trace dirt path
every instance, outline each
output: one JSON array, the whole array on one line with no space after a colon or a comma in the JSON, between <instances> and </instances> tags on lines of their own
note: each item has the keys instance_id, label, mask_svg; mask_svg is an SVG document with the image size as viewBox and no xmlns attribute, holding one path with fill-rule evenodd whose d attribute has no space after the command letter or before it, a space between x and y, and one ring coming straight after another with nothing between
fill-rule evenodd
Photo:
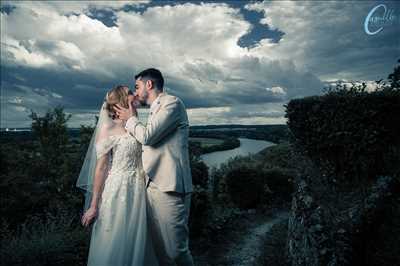
<instances>
[{"instance_id":1,"label":"dirt path","mask_svg":"<svg viewBox=\"0 0 400 266\"><path fill-rule=\"evenodd\" d=\"M289 214L288 212L282 212L277 214L269 220L262 224L250 230L237 245L233 246L226 256L226 265L253 265L258 259L261 255L263 251L263 247L262 245L267 234L271 227L282 220L287 218Z\"/></svg>"},{"instance_id":2,"label":"dirt path","mask_svg":"<svg viewBox=\"0 0 400 266\"><path fill-rule=\"evenodd\" d=\"M218 243L211 244L207 253L195 257L195 265L200 266L212 266L233 265L238 266L257 265L264 248L263 245L265 239L272 226L288 218L289 212L285 210L276 213L268 218L256 216L248 224L245 228L238 228L236 232L232 232L227 236L222 243Z\"/></svg>"}]
</instances>

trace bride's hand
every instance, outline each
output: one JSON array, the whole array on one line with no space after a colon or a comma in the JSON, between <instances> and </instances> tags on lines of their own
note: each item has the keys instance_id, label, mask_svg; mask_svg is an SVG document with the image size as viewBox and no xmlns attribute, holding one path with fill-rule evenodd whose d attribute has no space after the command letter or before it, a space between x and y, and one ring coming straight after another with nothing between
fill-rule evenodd
<instances>
[{"instance_id":1,"label":"bride's hand","mask_svg":"<svg viewBox=\"0 0 400 266\"><path fill-rule=\"evenodd\" d=\"M90 207L84 214L82 217L81 221L83 226L87 227L88 226L92 223L97 216L98 214L98 208L96 207Z\"/></svg>"},{"instance_id":2,"label":"bride's hand","mask_svg":"<svg viewBox=\"0 0 400 266\"><path fill-rule=\"evenodd\" d=\"M131 117L133 116L137 116L137 112L136 107L134 107L132 103L130 103L128 104L129 108L128 109L121 106L122 105L117 104L114 106L114 110L115 110L119 119L126 121Z\"/></svg>"}]
</instances>

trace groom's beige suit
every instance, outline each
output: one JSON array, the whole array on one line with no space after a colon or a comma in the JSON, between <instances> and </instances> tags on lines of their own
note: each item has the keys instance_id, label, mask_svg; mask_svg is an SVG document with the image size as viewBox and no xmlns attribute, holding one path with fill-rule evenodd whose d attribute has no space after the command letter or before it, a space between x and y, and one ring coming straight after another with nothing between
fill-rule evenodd
<instances>
[{"instance_id":1,"label":"groom's beige suit","mask_svg":"<svg viewBox=\"0 0 400 266\"><path fill-rule=\"evenodd\" d=\"M192 179L191 175L188 149L189 125L187 113L183 102L177 97L161 93L151 105L147 124L143 125L135 116L130 118L126 124L126 130L142 144L142 161L147 180L148 215L151 234L156 254L161 265L194 265L189 248L189 237L188 222L192 188Z\"/></svg>"}]
</instances>

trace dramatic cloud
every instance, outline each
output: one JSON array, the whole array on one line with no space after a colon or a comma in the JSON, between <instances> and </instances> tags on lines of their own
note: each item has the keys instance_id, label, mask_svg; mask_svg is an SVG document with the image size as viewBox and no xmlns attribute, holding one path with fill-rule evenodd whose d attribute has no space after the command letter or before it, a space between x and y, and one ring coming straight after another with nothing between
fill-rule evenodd
<instances>
[{"instance_id":1,"label":"dramatic cloud","mask_svg":"<svg viewBox=\"0 0 400 266\"><path fill-rule=\"evenodd\" d=\"M2 3L1 21L1 127L29 126L27 114L31 109L41 112L61 103L73 116L70 126L92 123L106 91L117 84L133 85L133 74L148 67L158 67L165 75L167 92L181 97L188 108L191 124L220 124L225 123L248 124L285 123L283 104L293 98L321 93L323 87L339 79L373 80L384 77L390 72L399 54L398 25L386 26L382 32L373 36L365 34L363 27L365 17L376 3L366 1L358 3L270 1L250 3L237 1L211 3L128 1L71 1L21 2L7 1ZM400 13L398 6L395 2L386 2L389 7ZM147 111L142 111L144 119Z\"/></svg>"},{"instance_id":2,"label":"dramatic cloud","mask_svg":"<svg viewBox=\"0 0 400 266\"><path fill-rule=\"evenodd\" d=\"M265 39L252 51L256 54L277 60L290 59L294 61L296 65L313 73L321 79L373 79L383 77L392 70L393 66L400 55L399 18L390 25L385 26L383 31L376 35L367 35L364 30L364 23L368 14L375 5L385 3L388 9L392 10L396 16L400 16L400 4L395 1L362 1L358 2L336 1L328 1L310 2L302 1L297 2L291 1L268 1L246 5L248 9L262 12L266 15L261 21L261 23L284 32L285 34L279 43L273 43L269 39ZM383 17L383 12L376 12L376 16Z\"/></svg>"}]
</instances>

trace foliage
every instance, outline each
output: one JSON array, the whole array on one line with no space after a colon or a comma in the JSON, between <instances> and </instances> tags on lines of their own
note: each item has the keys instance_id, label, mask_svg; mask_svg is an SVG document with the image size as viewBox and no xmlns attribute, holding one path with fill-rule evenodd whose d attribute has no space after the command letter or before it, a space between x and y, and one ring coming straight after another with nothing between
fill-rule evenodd
<instances>
[{"instance_id":1,"label":"foliage","mask_svg":"<svg viewBox=\"0 0 400 266\"><path fill-rule=\"evenodd\" d=\"M287 201L290 201L293 191L293 179L294 181L293 175L295 174L292 170L276 167L268 169L263 169L262 173L264 182L263 187L264 185L264 200L267 202L280 198Z\"/></svg>"},{"instance_id":2,"label":"foliage","mask_svg":"<svg viewBox=\"0 0 400 266\"><path fill-rule=\"evenodd\" d=\"M391 76L391 86L377 82L377 90L368 93L366 84L353 84L350 88L340 83L333 89L329 89L323 96L315 96L292 100L288 103L286 113L288 124L294 143L302 148L306 154L331 175L345 180L360 179L364 177L374 178L379 174L393 174L399 171L398 165L400 165L400 91L398 85L399 67L396 67L395 71Z\"/></svg>"},{"instance_id":3,"label":"foliage","mask_svg":"<svg viewBox=\"0 0 400 266\"><path fill-rule=\"evenodd\" d=\"M239 156L231 159L226 163L222 164L219 169L212 169L211 174L211 179L213 190L213 202L222 202L229 205L229 201L235 204L233 205L242 208L256 208L269 203L275 200L288 200L293 190L294 171L290 168L281 167L266 159L274 157L284 165L288 165L288 155L282 157L286 159L277 159L284 154L289 152L287 144L279 144L278 147L270 147L258 155L243 157ZM274 153L280 154L281 151L281 155L275 156ZM268 151L273 148L273 152Z\"/></svg>"},{"instance_id":4,"label":"foliage","mask_svg":"<svg viewBox=\"0 0 400 266\"><path fill-rule=\"evenodd\" d=\"M296 178L296 191L293 195L288 237L290 264L295 265L311 264L320 265L395 265L399 254L395 248L381 244L387 242L392 243L391 233L398 231L394 225L397 218L396 208L389 208L398 202L397 194L399 187L395 181L399 174L400 156L400 92L398 84L400 67L396 66L394 72L388 76L389 84L376 81L377 90L369 91L366 84L353 84L349 87L339 83L335 88L329 88L324 95L292 100L287 106L288 123L293 149L304 159L294 162L298 174Z\"/></svg>"},{"instance_id":5,"label":"foliage","mask_svg":"<svg viewBox=\"0 0 400 266\"><path fill-rule=\"evenodd\" d=\"M208 168L207 166L200 158L202 151L200 143L195 141L190 141L189 144L189 151L190 163L192 179L194 185L198 185L201 187L206 189L208 186Z\"/></svg>"},{"instance_id":6,"label":"foliage","mask_svg":"<svg viewBox=\"0 0 400 266\"><path fill-rule=\"evenodd\" d=\"M79 132L79 137L80 149L79 149L81 156L81 161L83 162L88 148L90 144L90 141L94 132L95 128L94 127L81 125Z\"/></svg>"},{"instance_id":7,"label":"foliage","mask_svg":"<svg viewBox=\"0 0 400 266\"><path fill-rule=\"evenodd\" d=\"M266 162L265 167L271 166L275 167L284 168L288 169L293 168L293 163L292 165L291 159L294 155L292 153L292 146L289 142L284 142L277 145L270 146L259 152L259 154L262 158L263 161Z\"/></svg>"},{"instance_id":8,"label":"foliage","mask_svg":"<svg viewBox=\"0 0 400 266\"><path fill-rule=\"evenodd\" d=\"M208 194L206 189L202 188L201 186L195 185L194 190L192 194L189 221L190 234L194 236L198 236L204 234L209 221L210 216L212 207L209 198Z\"/></svg>"},{"instance_id":9,"label":"foliage","mask_svg":"<svg viewBox=\"0 0 400 266\"><path fill-rule=\"evenodd\" d=\"M32 175L41 179L49 184L52 183L57 182L56 175L60 174L59 169L67 166L63 165L68 162L68 157L66 153L66 149L68 142L67 122L71 116L67 116L64 112L62 107L57 107L52 110L50 110L43 116L38 116L33 110L30 116L32 119L32 132L38 144L36 151L35 165L32 169ZM64 180L60 183L59 185L63 184Z\"/></svg>"},{"instance_id":10,"label":"foliage","mask_svg":"<svg viewBox=\"0 0 400 266\"><path fill-rule=\"evenodd\" d=\"M0 260L3 265L61 265L78 265L82 260L82 256L86 256L87 251L85 243L89 241L89 232L83 229L76 220L77 217L72 216L67 212L59 210L55 216L48 212L44 218L37 216L30 216L19 228L17 233L10 229L6 221L3 218L1 226L1 247Z\"/></svg>"},{"instance_id":11,"label":"foliage","mask_svg":"<svg viewBox=\"0 0 400 266\"><path fill-rule=\"evenodd\" d=\"M198 158L194 158L190 163L192 177L192 181L194 185L197 185L205 189L209 188L208 187L208 176L209 178L208 171L208 166L202 161Z\"/></svg>"},{"instance_id":12,"label":"foliage","mask_svg":"<svg viewBox=\"0 0 400 266\"><path fill-rule=\"evenodd\" d=\"M0 151L0 157L2 170L0 172L0 198L1 200L0 217L13 217L13 224L17 224L25 219L26 214L30 212L33 209L37 202L41 201L40 194L35 191L31 191L33 187L38 187L33 178L28 178L31 172L30 169L33 160L36 155L34 151L21 148L17 149L17 143L2 143Z\"/></svg>"},{"instance_id":13,"label":"foliage","mask_svg":"<svg viewBox=\"0 0 400 266\"><path fill-rule=\"evenodd\" d=\"M2 144L1 154L3 171L0 174L1 179L0 183L1 199L1 213L2 217L6 217L10 225L14 227L24 222L27 216L34 214L41 215L47 212L54 212L65 205L72 209L80 203L80 198L74 189L74 184L79 162L79 156L74 156L69 152L71 148L69 143L69 139L66 124L70 116L65 115L62 107L58 107L53 110L49 110L44 116L39 116L33 111L31 115L32 121L32 126L33 140L27 140L21 143L17 140L8 142Z\"/></svg>"},{"instance_id":14,"label":"foliage","mask_svg":"<svg viewBox=\"0 0 400 266\"><path fill-rule=\"evenodd\" d=\"M388 80L390 85L390 89L395 90L399 90L400 86L400 65L399 65L395 67L393 73L389 74L388 76ZM398 59L398 63L400 63L400 59Z\"/></svg>"},{"instance_id":15,"label":"foliage","mask_svg":"<svg viewBox=\"0 0 400 266\"><path fill-rule=\"evenodd\" d=\"M68 142L68 135L66 123L70 119L71 115L67 116L64 112L62 107L57 107L52 110L50 110L42 117L38 116L33 110L30 116L32 119L32 131L35 137L39 139L40 148L46 158L51 160L56 159L53 155L60 155L60 152L63 152Z\"/></svg>"},{"instance_id":16,"label":"foliage","mask_svg":"<svg viewBox=\"0 0 400 266\"><path fill-rule=\"evenodd\" d=\"M254 208L260 203L264 188L263 180L262 176L262 172L257 169L253 169L247 166L238 166L233 169L226 174L228 192L232 200L235 204L241 208Z\"/></svg>"}]
</instances>

